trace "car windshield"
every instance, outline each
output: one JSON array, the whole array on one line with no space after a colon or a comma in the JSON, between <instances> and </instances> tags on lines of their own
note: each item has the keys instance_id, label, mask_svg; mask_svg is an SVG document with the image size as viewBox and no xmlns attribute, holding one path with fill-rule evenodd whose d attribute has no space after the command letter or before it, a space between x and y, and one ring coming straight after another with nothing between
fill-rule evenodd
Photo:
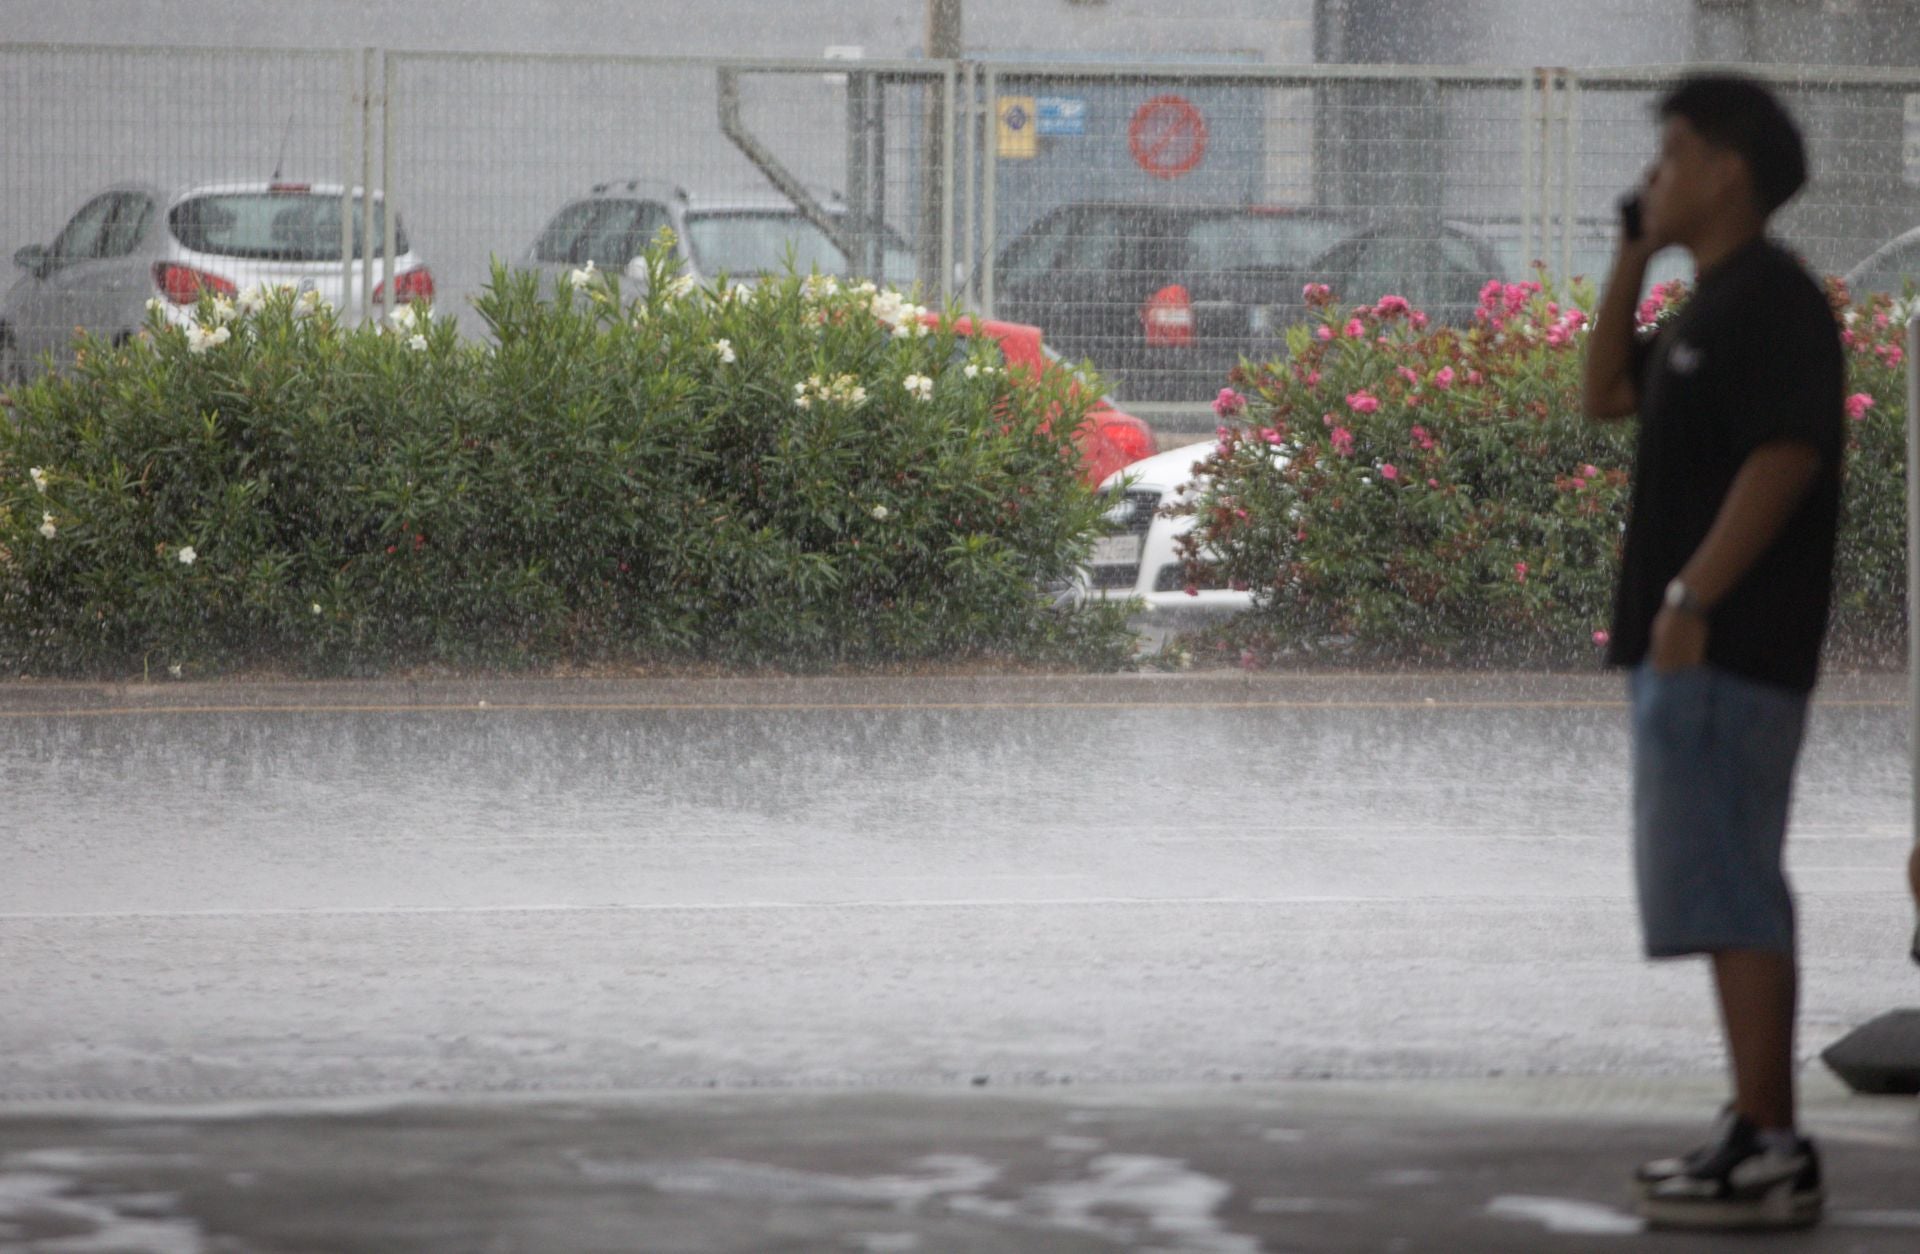
<instances>
[{"instance_id":1,"label":"car windshield","mask_svg":"<svg viewBox=\"0 0 1920 1254\"><path fill-rule=\"evenodd\" d=\"M1199 271L1224 271L1261 268L1299 269L1344 238L1351 228L1337 219L1296 214L1258 212L1242 214L1210 214L1195 218L1188 233L1189 267Z\"/></svg>"},{"instance_id":2,"label":"car windshield","mask_svg":"<svg viewBox=\"0 0 1920 1254\"><path fill-rule=\"evenodd\" d=\"M342 197L303 191L293 192L262 191L200 195L180 201L169 213L170 230L181 245L193 251L245 259L294 262L337 262L342 260ZM366 256L360 197L352 200L353 257ZM382 245L385 226L383 202L374 200L372 236L376 253ZM396 218L395 247L400 254L410 250L405 234Z\"/></svg>"},{"instance_id":3,"label":"car windshield","mask_svg":"<svg viewBox=\"0 0 1920 1254\"><path fill-rule=\"evenodd\" d=\"M852 270L848 259L824 232L796 211L770 210L689 212L684 218L688 246L700 271L708 275L757 276L783 272L790 256L796 273L803 274L813 272L844 277ZM906 246L889 228L883 237L883 266L886 278L903 279L912 277L914 257Z\"/></svg>"}]
</instances>

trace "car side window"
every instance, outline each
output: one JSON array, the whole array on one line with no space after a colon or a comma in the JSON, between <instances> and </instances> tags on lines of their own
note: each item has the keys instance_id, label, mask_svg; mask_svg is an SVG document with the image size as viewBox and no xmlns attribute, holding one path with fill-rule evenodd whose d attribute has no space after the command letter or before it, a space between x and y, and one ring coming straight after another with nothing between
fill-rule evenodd
<instances>
[{"instance_id":1,"label":"car side window","mask_svg":"<svg viewBox=\"0 0 1920 1254\"><path fill-rule=\"evenodd\" d=\"M1005 285L1022 285L1043 280L1056 269L1066 248L1072 241L1073 231L1078 215L1063 212L1044 220L1010 246L1000 262L998 280Z\"/></svg>"},{"instance_id":2,"label":"car side window","mask_svg":"<svg viewBox=\"0 0 1920 1254\"><path fill-rule=\"evenodd\" d=\"M155 205L151 199L139 193L125 193L120 196L112 217L105 229L99 253L100 257L121 257L129 255L135 250L154 217Z\"/></svg>"},{"instance_id":3,"label":"car side window","mask_svg":"<svg viewBox=\"0 0 1920 1254\"><path fill-rule=\"evenodd\" d=\"M1061 256L1060 265L1074 273L1109 274L1121 270L1126 249L1126 240L1119 215L1112 211L1083 215Z\"/></svg>"},{"instance_id":4,"label":"car side window","mask_svg":"<svg viewBox=\"0 0 1920 1254\"><path fill-rule=\"evenodd\" d=\"M106 228L120 199L118 193L106 193L91 200L70 220L55 239L49 251L52 258L63 263L85 260L100 256Z\"/></svg>"},{"instance_id":5,"label":"car side window","mask_svg":"<svg viewBox=\"0 0 1920 1254\"><path fill-rule=\"evenodd\" d=\"M584 200L566 206L555 216L536 241L534 253L537 262L574 263L584 259L578 252L582 237L598 211L598 201Z\"/></svg>"}]
</instances>

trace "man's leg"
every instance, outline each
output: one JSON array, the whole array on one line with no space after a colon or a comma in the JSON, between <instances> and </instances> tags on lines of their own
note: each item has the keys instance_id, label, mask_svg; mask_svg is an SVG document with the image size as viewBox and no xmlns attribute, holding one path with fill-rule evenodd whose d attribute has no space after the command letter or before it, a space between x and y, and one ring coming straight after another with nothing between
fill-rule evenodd
<instances>
[{"instance_id":1,"label":"man's leg","mask_svg":"<svg viewBox=\"0 0 1920 1254\"><path fill-rule=\"evenodd\" d=\"M1795 1128L1794 1041L1797 996L1797 967L1793 954L1764 950L1720 950L1712 953L1712 967L1734 1081L1735 1109L1760 1130L1789 1130Z\"/></svg>"}]
</instances>

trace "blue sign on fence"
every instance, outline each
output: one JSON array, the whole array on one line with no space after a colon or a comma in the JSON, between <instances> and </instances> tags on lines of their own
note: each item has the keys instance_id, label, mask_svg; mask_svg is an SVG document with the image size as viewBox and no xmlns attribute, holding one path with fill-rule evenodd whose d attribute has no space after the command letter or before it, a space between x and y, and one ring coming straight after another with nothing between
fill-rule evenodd
<instances>
[{"instance_id":1,"label":"blue sign on fence","mask_svg":"<svg viewBox=\"0 0 1920 1254\"><path fill-rule=\"evenodd\" d=\"M1085 134L1087 105L1084 97L1051 95L1037 97L1037 134L1044 136L1077 136Z\"/></svg>"}]
</instances>

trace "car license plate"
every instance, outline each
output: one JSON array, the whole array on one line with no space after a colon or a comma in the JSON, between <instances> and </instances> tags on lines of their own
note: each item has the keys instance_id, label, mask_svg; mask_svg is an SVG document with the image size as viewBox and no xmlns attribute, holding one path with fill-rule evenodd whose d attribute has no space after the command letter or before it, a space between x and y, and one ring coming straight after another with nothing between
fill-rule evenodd
<instances>
[{"instance_id":1,"label":"car license plate","mask_svg":"<svg viewBox=\"0 0 1920 1254\"><path fill-rule=\"evenodd\" d=\"M1097 565L1131 564L1138 563L1141 537L1131 534L1102 537L1096 540L1091 561Z\"/></svg>"}]
</instances>

